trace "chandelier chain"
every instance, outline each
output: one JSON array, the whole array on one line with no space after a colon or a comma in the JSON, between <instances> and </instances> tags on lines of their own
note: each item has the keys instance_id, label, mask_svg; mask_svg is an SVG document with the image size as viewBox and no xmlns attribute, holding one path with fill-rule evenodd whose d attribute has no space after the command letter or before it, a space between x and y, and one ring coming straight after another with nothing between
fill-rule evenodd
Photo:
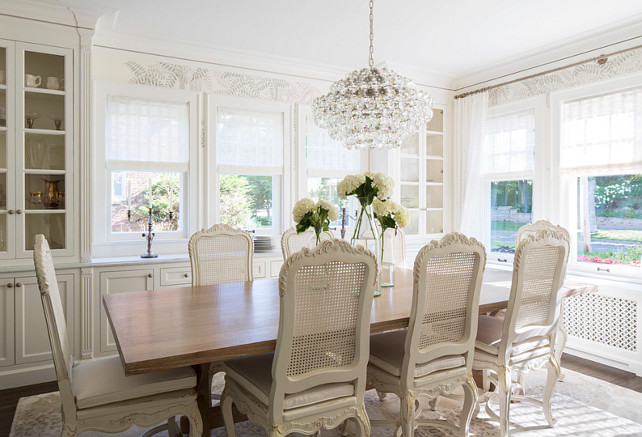
<instances>
[{"instance_id":1,"label":"chandelier chain","mask_svg":"<svg viewBox=\"0 0 642 437\"><path fill-rule=\"evenodd\" d=\"M374 17L373 12L374 0L370 0L369 3L370 14L369 17L370 29L369 38L370 42L369 49L369 65L371 69L374 67L374 63L373 56L374 49L373 45L374 39Z\"/></svg>"}]
</instances>

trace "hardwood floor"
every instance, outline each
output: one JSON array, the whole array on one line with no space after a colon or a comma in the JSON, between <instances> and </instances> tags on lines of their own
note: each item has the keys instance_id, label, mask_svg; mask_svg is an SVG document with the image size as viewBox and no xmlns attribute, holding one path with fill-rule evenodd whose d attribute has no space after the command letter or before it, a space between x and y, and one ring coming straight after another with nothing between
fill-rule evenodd
<instances>
[{"instance_id":1,"label":"hardwood floor","mask_svg":"<svg viewBox=\"0 0 642 437\"><path fill-rule=\"evenodd\" d=\"M562 367L571 370L576 371L607 382L642 393L642 377L635 376L635 374L617 369L567 354L562 357ZM19 399L22 397L55 391L58 389L57 382L47 382L49 383L38 384L0 391L0 437L8 436L16 407Z\"/></svg>"}]
</instances>

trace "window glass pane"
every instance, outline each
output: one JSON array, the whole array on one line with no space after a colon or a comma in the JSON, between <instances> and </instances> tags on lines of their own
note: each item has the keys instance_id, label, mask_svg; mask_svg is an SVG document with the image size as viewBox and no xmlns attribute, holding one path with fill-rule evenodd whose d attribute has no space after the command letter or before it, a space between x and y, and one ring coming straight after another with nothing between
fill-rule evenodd
<instances>
[{"instance_id":1,"label":"window glass pane","mask_svg":"<svg viewBox=\"0 0 642 437\"><path fill-rule=\"evenodd\" d=\"M534 128L535 120L534 111L530 110L516 113L489 118L487 125L487 132L483 155L483 173L530 171L534 170Z\"/></svg>"},{"instance_id":2,"label":"window glass pane","mask_svg":"<svg viewBox=\"0 0 642 437\"><path fill-rule=\"evenodd\" d=\"M306 164L308 168L319 169L330 169L335 170L358 171L360 168L360 152L356 150L350 150L346 148L339 142L331 139L325 130L318 127L313 121L311 117L306 117Z\"/></svg>"},{"instance_id":3,"label":"window glass pane","mask_svg":"<svg viewBox=\"0 0 642 437\"><path fill-rule=\"evenodd\" d=\"M583 263L610 264L619 264L639 268L642 257L642 173L632 175L625 175L590 177L578 177L578 214L577 261Z\"/></svg>"},{"instance_id":4,"label":"window glass pane","mask_svg":"<svg viewBox=\"0 0 642 437\"><path fill-rule=\"evenodd\" d=\"M532 222L532 180L514 180L512 181L497 181L491 182L491 251L503 253L515 253L515 243L517 231L522 226Z\"/></svg>"},{"instance_id":5,"label":"window glass pane","mask_svg":"<svg viewBox=\"0 0 642 437\"><path fill-rule=\"evenodd\" d=\"M277 212L280 210L281 176L260 176L252 175L220 174L220 222L245 228L279 228Z\"/></svg>"},{"instance_id":6,"label":"window glass pane","mask_svg":"<svg viewBox=\"0 0 642 437\"><path fill-rule=\"evenodd\" d=\"M336 206L339 212L339 218L336 222L332 222L330 226L341 226L341 220L342 208L346 208L346 220L345 227L351 227L354 223L355 219L354 215L357 210L359 205L354 196L350 196L347 200L341 200L338 196L336 186L343 178L312 177L308 177L308 196L315 201L322 200L327 200Z\"/></svg>"},{"instance_id":7,"label":"window glass pane","mask_svg":"<svg viewBox=\"0 0 642 437\"><path fill-rule=\"evenodd\" d=\"M283 167L283 117L281 113L259 112L225 108L219 108L217 122L217 161L219 165L232 165L260 167Z\"/></svg>"},{"instance_id":8,"label":"window glass pane","mask_svg":"<svg viewBox=\"0 0 642 437\"><path fill-rule=\"evenodd\" d=\"M154 227L154 231L180 231L183 227L183 183L186 173L170 172L111 171L111 229L112 233L131 232L147 232L149 208L152 207ZM150 200L150 188L151 190L151 203Z\"/></svg>"},{"instance_id":9,"label":"window glass pane","mask_svg":"<svg viewBox=\"0 0 642 437\"><path fill-rule=\"evenodd\" d=\"M630 165L642 163L642 131L639 127L642 116L642 87L600 96L587 98L566 102L561 105L561 167L565 169L609 165Z\"/></svg>"},{"instance_id":10,"label":"window glass pane","mask_svg":"<svg viewBox=\"0 0 642 437\"><path fill-rule=\"evenodd\" d=\"M181 171L186 171L189 158L189 107L187 103L180 103L156 101L120 96L109 96L107 101L106 156L111 168L117 167L119 162L126 161L128 168L150 170L159 169L159 164L170 165L175 169L179 166Z\"/></svg>"}]
</instances>

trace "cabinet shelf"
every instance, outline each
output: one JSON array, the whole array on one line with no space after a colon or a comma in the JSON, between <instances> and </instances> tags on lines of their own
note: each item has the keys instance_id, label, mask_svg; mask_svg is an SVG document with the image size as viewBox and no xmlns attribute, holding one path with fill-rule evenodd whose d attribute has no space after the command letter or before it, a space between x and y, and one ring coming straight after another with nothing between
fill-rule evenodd
<instances>
[{"instance_id":1,"label":"cabinet shelf","mask_svg":"<svg viewBox=\"0 0 642 437\"><path fill-rule=\"evenodd\" d=\"M24 132L27 134L51 135L53 135L57 136L60 135L65 135L66 132L63 130L45 129L25 128L24 127Z\"/></svg>"},{"instance_id":2,"label":"cabinet shelf","mask_svg":"<svg viewBox=\"0 0 642 437\"><path fill-rule=\"evenodd\" d=\"M25 169L25 174L42 175L65 175L67 171L63 170L59 170L39 169Z\"/></svg>"},{"instance_id":3,"label":"cabinet shelf","mask_svg":"<svg viewBox=\"0 0 642 437\"><path fill-rule=\"evenodd\" d=\"M443 156L433 155L427 155L426 158L428 160L439 160L443 161Z\"/></svg>"},{"instance_id":4,"label":"cabinet shelf","mask_svg":"<svg viewBox=\"0 0 642 437\"><path fill-rule=\"evenodd\" d=\"M440 131L428 130L426 132L426 136L443 136L444 134L444 133Z\"/></svg>"},{"instance_id":5,"label":"cabinet shelf","mask_svg":"<svg viewBox=\"0 0 642 437\"><path fill-rule=\"evenodd\" d=\"M7 89L7 85L3 84L0 84L0 90L5 90Z\"/></svg>"},{"instance_id":6,"label":"cabinet shelf","mask_svg":"<svg viewBox=\"0 0 642 437\"><path fill-rule=\"evenodd\" d=\"M48 209L42 208L44 209L25 209L24 212L26 214L62 214L66 213L66 209L56 209L54 208Z\"/></svg>"},{"instance_id":7,"label":"cabinet shelf","mask_svg":"<svg viewBox=\"0 0 642 437\"><path fill-rule=\"evenodd\" d=\"M65 91L63 90L56 90L44 88L39 88L25 87L25 92L30 93L44 94L65 96Z\"/></svg>"},{"instance_id":8,"label":"cabinet shelf","mask_svg":"<svg viewBox=\"0 0 642 437\"><path fill-rule=\"evenodd\" d=\"M426 182L425 185L428 186L443 186L443 182Z\"/></svg>"}]
</instances>

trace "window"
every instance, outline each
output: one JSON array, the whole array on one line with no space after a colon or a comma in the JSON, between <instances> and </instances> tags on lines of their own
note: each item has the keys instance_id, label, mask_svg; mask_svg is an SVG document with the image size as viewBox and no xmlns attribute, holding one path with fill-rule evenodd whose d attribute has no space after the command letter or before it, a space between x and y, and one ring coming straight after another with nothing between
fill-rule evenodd
<instances>
[{"instance_id":1,"label":"window","mask_svg":"<svg viewBox=\"0 0 642 437\"><path fill-rule=\"evenodd\" d=\"M350 227L354 219L354 213L358 208L358 203L352 195L347 201L339 199L336 188L337 184L347 175L361 172L362 153L357 150L346 149L341 143L330 138L326 131L315 124L309 107L303 105L300 109L300 118L299 125L303 127L300 138L302 162L301 167L305 169L302 176L299 198L308 197L316 201L322 199L332 202L338 209L340 213L342 208L346 207L346 226ZM330 226L341 227L341 218Z\"/></svg>"},{"instance_id":2,"label":"window","mask_svg":"<svg viewBox=\"0 0 642 437\"><path fill-rule=\"evenodd\" d=\"M507 261L506 254L515 254L515 241L517 230L525 224L532 222L535 139L535 109L516 111L490 117L487 121L487 133L483 153L482 176L485 181L485 187L488 223L485 233L490 251L500 255L493 258L502 261ZM493 108L493 115L502 110Z\"/></svg>"},{"instance_id":3,"label":"window","mask_svg":"<svg viewBox=\"0 0 642 437\"><path fill-rule=\"evenodd\" d=\"M284 181L288 180L289 171L285 171L286 153L286 123L289 123L287 105L275 103L259 102L250 103L247 99L215 98L212 102L211 109L216 118L216 163L218 188L215 198L217 221L267 234L280 234L287 196L284 190Z\"/></svg>"},{"instance_id":4,"label":"window","mask_svg":"<svg viewBox=\"0 0 642 437\"><path fill-rule=\"evenodd\" d=\"M94 201L95 219L93 256L113 255L114 247L109 245L109 241L131 241L131 251L140 251L141 233L147 231L149 212L151 207L155 239L168 240L167 251L181 251L180 247L196 227L196 192L197 173L192 170L196 153L197 93L174 90L161 90L138 86L98 83L96 87L97 97L97 144L102 146L102 153L97 153L96 170L106 173L104 179L97 178L96 197ZM120 254L129 254L128 249L118 248Z\"/></svg>"},{"instance_id":5,"label":"window","mask_svg":"<svg viewBox=\"0 0 642 437\"><path fill-rule=\"evenodd\" d=\"M576 269L624 275L639 274L642 257L642 130L642 87L638 87L596 94L585 91L583 97L573 98L575 93L569 93L569 99L560 99L559 112L560 132L559 165L561 177L567 187L568 197L567 220L572 237L572 266Z\"/></svg>"}]
</instances>

